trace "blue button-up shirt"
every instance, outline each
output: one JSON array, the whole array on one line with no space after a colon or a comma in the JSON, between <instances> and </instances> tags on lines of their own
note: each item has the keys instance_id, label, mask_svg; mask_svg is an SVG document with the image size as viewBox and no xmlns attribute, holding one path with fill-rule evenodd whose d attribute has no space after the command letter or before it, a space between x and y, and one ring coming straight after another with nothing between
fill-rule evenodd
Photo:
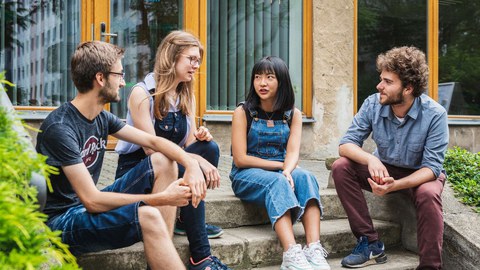
<instances>
[{"instance_id":1,"label":"blue button-up shirt","mask_svg":"<svg viewBox=\"0 0 480 270\"><path fill-rule=\"evenodd\" d=\"M437 178L442 171L445 152L447 148L449 139L447 116L445 109L435 101L428 96L423 94L415 99L413 104L402 122L397 119L389 105L381 105L379 102L379 93L370 96L365 100L344 137L341 139L340 144L351 143L361 147L370 134L372 132L372 138L376 144L377 148L373 154L379 158L382 162L399 167L414 169L419 169L425 167L431 169Z\"/></svg>"}]
</instances>

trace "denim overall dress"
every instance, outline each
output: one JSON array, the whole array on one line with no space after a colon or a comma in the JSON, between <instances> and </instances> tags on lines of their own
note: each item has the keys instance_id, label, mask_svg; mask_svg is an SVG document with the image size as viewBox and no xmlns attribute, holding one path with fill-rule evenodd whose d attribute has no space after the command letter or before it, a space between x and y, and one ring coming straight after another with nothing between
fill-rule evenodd
<instances>
[{"instance_id":1,"label":"denim overall dress","mask_svg":"<svg viewBox=\"0 0 480 270\"><path fill-rule=\"evenodd\" d=\"M313 199L318 203L321 213L323 213L322 205L320 200L319 187L316 177L308 171L301 168L294 169L291 174L296 188L293 191L285 176L282 174L282 170L277 170L271 171L258 168L237 168L233 163L230 178L232 181L232 188L236 196L243 201L250 202L266 207L273 229L278 218L284 215L286 211L291 210L292 224L299 220L303 215L305 207L309 201ZM291 115L291 110L285 112L283 116L283 120L269 120L257 118L258 112L250 109L249 113L252 118L252 123L247 135L247 155L258 157L264 159L284 162L286 154L286 149L290 133L289 122ZM267 124L268 121L273 121L274 125Z\"/></svg>"}]
</instances>

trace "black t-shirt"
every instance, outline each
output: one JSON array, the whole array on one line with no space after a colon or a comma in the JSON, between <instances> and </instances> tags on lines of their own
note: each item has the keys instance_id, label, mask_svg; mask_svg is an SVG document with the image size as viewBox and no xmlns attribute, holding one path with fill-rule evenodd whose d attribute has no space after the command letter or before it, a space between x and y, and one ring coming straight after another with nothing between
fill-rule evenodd
<instances>
[{"instance_id":1,"label":"black t-shirt","mask_svg":"<svg viewBox=\"0 0 480 270\"><path fill-rule=\"evenodd\" d=\"M51 174L50 178L53 189L53 193L48 192L46 206L44 211L49 217L49 218L64 212L71 207L81 203L61 167L80 163L84 163L96 185L101 171L108 135L115 133L126 125L114 115L106 111L102 111L96 118L91 121L86 118L69 102L52 111L42 124L40 128L41 132L38 133L36 151L48 157L46 163L58 168L60 173L56 175Z\"/></svg>"}]
</instances>

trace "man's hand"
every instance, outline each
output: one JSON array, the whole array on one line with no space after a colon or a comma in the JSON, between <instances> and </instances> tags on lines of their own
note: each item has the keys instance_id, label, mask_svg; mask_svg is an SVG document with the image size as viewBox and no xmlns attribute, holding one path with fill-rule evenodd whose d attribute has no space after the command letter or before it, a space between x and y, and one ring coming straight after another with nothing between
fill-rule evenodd
<instances>
[{"instance_id":1,"label":"man's hand","mask_svg":"<svg viewBox=\"0 0 480 270\"><path fill-rule=\"evenodd\" d=\"M162 192L161 193L167 205L178 206L184 206L188 205L190 198L191 200L192 194L190 188L184 184L184 182L182 178L179 179L173 182Z\"/></svg>"},{"instance_id":2,"label":"man's hand","mask_svg":"<svg viewBox=\"0 0 480 270\"><path fill-rule=\"evenodd\" d=\"M384 178L389 177L389 174L387 169L380 160L376 157L372 155L368 160L367 164L369 172L370 172L371 178L374 181L378 184L383 185L384 183Z\"/></svg>"},{"instance_id":3,"label":"man's hand","mask_svg":"<svg viewBox=\"0 0 480 270\"><path fill-rule=\"evenodd\" d=\"M394 190L395 180L391 177L386 177L380 180L384 184L377 184L379 183L375 181L368 177L368 181L372 189L372 193L376 195L382 196Z\"/></svg>"},{"instance_id":4,"label":"man's hand","mask_svg":"<svg viewBox=\"0 0 480 270\"><path fill-rule=\"evenodd\" d=\"M210 141L214 138L213 137L209 131L208 128L204 127L205 126L200 126L194 133L195 138L199 141Z\"/></svg>"},{"instance_id":5,"label":"man's hand","mask_svg":"<svg viewBox=\"0 0 480 270\"><path fill-rule=\"evenodd\" d=\"M210 163L206 160L202 158L200 158L199 160L198 158L199 165L202 171L205 176L206 184L208 189L214 189L220 187L220 175L217 168Z\"/></svg>"},{"instance_id":6,"label":"man's hand","mask_svg":"<svg viewBox=\"0 0 480 270\"><path fill-rule=\"evenodd\" d=\"M192 202L192 206L196 208L201 201L205 198L206 194L206 185L204 176L197 161L193 159L196 162L192 162L190 166L186 166L183 181L184 179L184 184L189 186L192 194L191 198Z\"/></svg>"}]
</instances>

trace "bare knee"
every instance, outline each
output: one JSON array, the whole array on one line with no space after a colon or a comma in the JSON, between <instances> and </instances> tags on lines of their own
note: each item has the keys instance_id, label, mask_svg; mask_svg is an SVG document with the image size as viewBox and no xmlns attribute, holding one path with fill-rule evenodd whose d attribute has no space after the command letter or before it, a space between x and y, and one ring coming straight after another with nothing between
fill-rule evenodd
<instances>
[{"instance_id":1,"label":"bare knee","mask_svg":"<svg viewBox=\"0 0 480 270\"><path fill-rule=\"evenodd\" d=\"M172 180L176 178L178 174L178 170L177 163L174 161L170 159L161 153L156 152L150 156L155 176L156 177L160 175L165 176L173 176Z\"/></svg>"},{"instance_id":2,"label":"bare knee","mask_svg":"<svg viewBox=\"0 0 480 270\"><path fill-rule=\"evenodd\" d=\"M168 230L165 222L160 212L157 208L150 206L142 206L138 208L139 222L144 236L147 234L155 234L159 237L165 237L169 238Z\"/></svg>"}]
</instances>

